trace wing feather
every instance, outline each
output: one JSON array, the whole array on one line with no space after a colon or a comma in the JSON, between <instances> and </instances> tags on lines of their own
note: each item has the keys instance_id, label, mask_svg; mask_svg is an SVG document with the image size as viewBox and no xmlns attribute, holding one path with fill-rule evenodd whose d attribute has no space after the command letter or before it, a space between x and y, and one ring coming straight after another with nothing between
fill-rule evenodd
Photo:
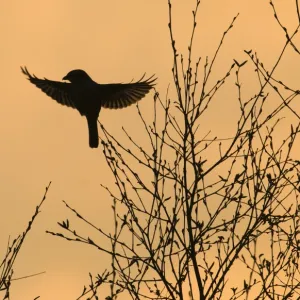
<instances>
[{"instance_id":1,"label":"wing feather","mask_svg":"<svg viewBox=\"0 0 300 300\"><path fill-rule=\"evenodd\" d=\"M70 83L59 82L50 80L46 79L48 78L41 79L37 77L33 74L33 75L30 74L26 67L21 67L22 72L27 76L29 81L44 92L44 93L61 104L69 107L76 108L75 104L74 103L71 98L70 91Z\"/></svg>"},{"instance_id":2,"label":"wing feather","mask_svg":"<svg viewBox=\"0 0 300 300\"><path fill-rule=\"evenodd\" d=\"M121 83L113 84L98 84L98 91L95 95L101 102L101 107L112 109L120 109L131 105L137 102L143 98L155 85L156 78L154 78L154 75L144 80L145 75L138 81L125 84ZM49 80L46 78L42 79L30 74L26 67L21 67L22 72L27 76L29 81L50 97L59 103L66 106L79 109L72 100L71 93L71 83L67 83Z\"/></svg>"},{"instance_id":3,"label":"wing feather","mask_svg":"<svg viewBox=\"0 0 300 300\"><path fill-rule=\"evenodd\" d=\"M155 85L156 78L154 78L154 75L143 81L145 74L139 81L126 84L121 83L115 84L99 84L99 95L101 98L101 106L105 108L114 109L118 109L126 107L131 105L137 102L143 98Z\"/></svg>"}]
</instances>

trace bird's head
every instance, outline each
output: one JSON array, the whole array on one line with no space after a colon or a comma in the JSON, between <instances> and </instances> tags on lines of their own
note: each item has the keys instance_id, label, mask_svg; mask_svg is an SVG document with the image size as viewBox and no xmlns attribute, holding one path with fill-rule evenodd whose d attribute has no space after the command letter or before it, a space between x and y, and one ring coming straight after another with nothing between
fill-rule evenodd
<instances>
[{"instance_id":1,"label":"bird's head","mask_svg":"<svg viewBox=\"0 0 300 300\"><path fill-rule=\"evenodd\" d=\"M63 80L68 80L72 83L83 82L87 80L92 80L88 74L85 71L78 69L70 71L64 78L63 76Z\"/></svg>"}]
</instances>

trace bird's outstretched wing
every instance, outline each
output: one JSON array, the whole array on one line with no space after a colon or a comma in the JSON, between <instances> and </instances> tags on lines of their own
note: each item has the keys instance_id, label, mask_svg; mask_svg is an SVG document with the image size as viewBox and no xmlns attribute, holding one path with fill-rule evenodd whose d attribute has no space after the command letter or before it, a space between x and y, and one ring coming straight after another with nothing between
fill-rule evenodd
<instances>
[{"instance_id":1,"label":"bird's outstretched wing","mask_svg":"<svg viewBox=\"0 0 300 300\"><path fill-rule=\"evenodd\" d=\"M70 83L68 83L53 81L46 79L47 78L41 79L37 78L34 74L32 76L29 72L26 67L21 67L22 72L27 76L29 81L53 99L57 101L59 103L63 105L65 105L69 107L76 108L76 107L72 100L71 101L70 90Z\"/></svg>"},{"instance_id":2,"label":"bird's outstretched wing","mask_svg":"<svg viewBox=\"0 0 300 300\"><path fill-rule=\"evenodd\" d=\"M99 94L101 98L101 106L105 108L114 109L118 109L126 107L135 103L140 100L154 87L156 78L153 79L154 75L147 79L143 81L145 74L139 81L132 83L125 84L121 83L115 84L99 84L98 87Z\"/></svg>"}]
</instances>

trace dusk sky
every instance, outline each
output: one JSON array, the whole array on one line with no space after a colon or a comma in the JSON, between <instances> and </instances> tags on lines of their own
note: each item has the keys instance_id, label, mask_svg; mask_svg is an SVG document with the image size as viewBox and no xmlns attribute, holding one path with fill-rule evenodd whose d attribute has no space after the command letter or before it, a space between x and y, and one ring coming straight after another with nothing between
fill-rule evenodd
<instances>
[{"instance_id":1,"label":"dusk sky","mask_svg":"<svg viewBox=\"0 0 300 300\"><path fill-rule=\"evenodd\" d=\"M52 182L47 198L36 221L25 242L15 264L14 273L15 278L46 271L45 274L12 283L11 299L31 300L38 295L44 300L61 299L76 299L89 282L88 272L101 272L109 262L104 254L85 245L68 242L45 233L46 230L59 231L57 223L72 216L61 200L66 201L99 227L109 231L112 225L111 199L100 184L114 188L114 180L106 163L101 146L96 149L89 148L86 120L76 111L58 104L32 85L21 72L20 66L27 66L29 71L39 77L60 81L71 69L84 69L97 83L111 83L136 81L144 74L158 76L156 89L164 99L169 85L171 98L176 95L172 78L172 56L168 25L168 0L143 1L139 0L107 1L101 0L56 0L48 1L30 0L25 1L2 1L0 7L1 64L1 87L0 134L2 139L0 160L1 176L0 258L4 257L9 236L12 240L24 230L42 197L46 186ZM202 0L199 10L193 56L212 57L220 39L234 17L240 13L233 28L230 32L216 63L214 78L223 75L233 63L233 59L243 61L247 59L244 50L252 49L258 53L266 66L271 69L285 43L284 33L275 21L269 1L255 0L250 1L232 0ZM122 127L142 141L144 134L135 105L122 110L101 110L99 120L119 141L126 141ZM186 55L192 24L192 13L196 0L174 0L174 33L178 50ZM214 115L205 121L205 125L212 130L219 130L219 135L229 136L232 125L227 116L239 112L229 104L236 96L233 84L232 89L226 88L219 96L221 100L216 106ZM276 75L295 89L299 89L300 58L289 48ZM285 27L291 32L297 27L297 17L293 1L274 1ZM148 115L153 110L153 90L139 104L141 111ZM253 72L253 66L249 62L244 71L243 82L247 82L247 72ZM294 41L300 47L299 34ZM248 83L249 94L252 86Z\"/></svg>"}]
</instances>

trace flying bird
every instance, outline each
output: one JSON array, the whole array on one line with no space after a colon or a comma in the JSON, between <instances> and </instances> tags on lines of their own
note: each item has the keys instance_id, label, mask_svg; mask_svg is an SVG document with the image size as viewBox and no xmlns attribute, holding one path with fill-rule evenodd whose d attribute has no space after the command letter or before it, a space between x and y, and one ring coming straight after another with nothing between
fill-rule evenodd
<instances>
[{"instance_id":1,"label":"flying bird","mask_svg":"<svg viewBox=\"0 0 300 300\"><path fill-rule=\"evenodd\" d=\"M124 108L133 104L140 100L154 87L156 78L152 76L147 79L144 79L145 74L139 81L125 84L121 83L109 84L99 84L91 79L91 77L84 71L79 69L70 71L62 80L67 80L70 82L62 82L49 80L46 78L42 79L30 74L26 67L21 67L22 72L27 76L29 81L53 99L63 105L77 109L82 116L85 116L87 121L89 134L89 146L92 148L97 148L99 144L97 121L101 108L117 109Z\"/></svg>"}]
</instances>

